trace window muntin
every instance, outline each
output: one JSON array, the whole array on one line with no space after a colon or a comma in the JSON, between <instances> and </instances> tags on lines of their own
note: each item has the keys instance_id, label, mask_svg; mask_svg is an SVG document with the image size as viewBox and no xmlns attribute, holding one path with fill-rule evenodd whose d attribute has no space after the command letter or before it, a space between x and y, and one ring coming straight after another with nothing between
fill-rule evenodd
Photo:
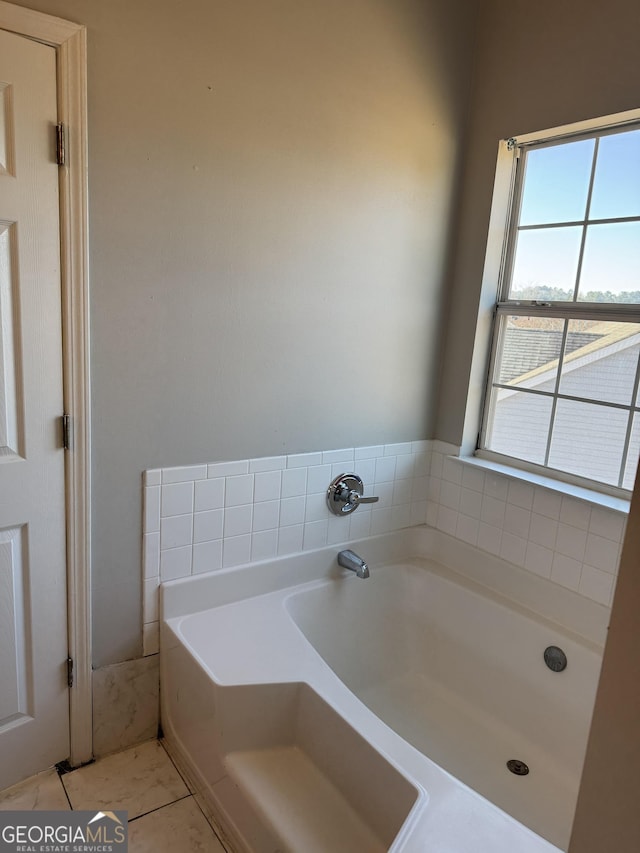
<instances>
[{"instance_id":1,"label":"window muntin","mask_svg":"<svg viewBox=\"0 0 640 853\"><path fill-rule=\"evenodd\" d=\"M640 405L638 399L640 356L640 129L626 127L519 148L514 196L500 297L496 308L492 364L479 449L613 488L632 489L640 446Z\"/></svg>"}]
</instances>

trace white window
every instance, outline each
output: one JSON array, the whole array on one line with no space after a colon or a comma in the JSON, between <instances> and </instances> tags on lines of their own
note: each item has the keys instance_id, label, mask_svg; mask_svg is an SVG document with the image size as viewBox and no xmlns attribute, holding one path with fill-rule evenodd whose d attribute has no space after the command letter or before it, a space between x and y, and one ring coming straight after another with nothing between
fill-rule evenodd
<instances>
[{"instance_id":1,"label":"white window","mask_svg":"<svg viewBox=\"0 0 640 853\"><path fill-rule=\"evenodd\" d=\"M508 140L516 160L494 327L490 369L478 453L509 464L518 464L600 489L632 489L640 447L640 123L626 124L540 141Z\"/></svg>"}]
</instances>

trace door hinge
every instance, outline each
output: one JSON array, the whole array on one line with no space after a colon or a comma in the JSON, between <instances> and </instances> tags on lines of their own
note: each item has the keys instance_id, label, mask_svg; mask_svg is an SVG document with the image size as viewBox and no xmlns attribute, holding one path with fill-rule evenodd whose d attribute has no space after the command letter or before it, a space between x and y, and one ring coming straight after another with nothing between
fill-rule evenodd
<instances>
[{"instance_id":1,"label":"door hinge","mask_svg":"<svg viewBox=\"0 0 640 853\"><path fill-rule=\"evenodd\" d=\"M66 131L64 123L58 123L56 126L56 161L58 166L62 166L66 165Z\"/></svg>"},{"instance_id":2,"label":"door hinge","mask_svg":"<svg viewBox=\"0 0 640 853\"><path fill-rule=\"evenodd\" d=\"M66 450L71 450L72 444L72 418L67 414L63 414L61 418L62 426L63 448Z\"/></svg>"},{"instance_id":3,"label":"door hinge","mask_svg":"<svg viewBox=\"0 0 640 853\"><path fill-rule=\"evenodd\" d=\"M67 682L68 688L72 688L74 681L74 662L72 658L68 657L66 662L67 666Z\"/></svg>"}]
</instances>

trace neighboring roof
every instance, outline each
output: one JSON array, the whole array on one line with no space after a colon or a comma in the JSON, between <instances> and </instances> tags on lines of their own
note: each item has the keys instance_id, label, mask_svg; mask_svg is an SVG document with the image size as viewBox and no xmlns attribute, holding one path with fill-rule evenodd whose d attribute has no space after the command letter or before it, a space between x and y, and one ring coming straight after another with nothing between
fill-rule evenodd
<instances>
[{"instance_id":1,"label":"neighboring roof","mask_svg":"<svg viewBox=\"0 0 640 853\"><path fill-rule=\"evenodd\" d=\"M567 336L567 349L563 361L563 368L570 370L612 354L637 343L640 338L640 334L637 324L610 321L598 323L591 327L588 332L572 333ZM506 385L531 387L540 384L556 374L559 358L554 358L549 361L509 379ZM550 338L562 334L556 331L523 329L518 331L518 348L522 345L523 352L527 355L527 344L530 334L523 334L532 332ZM557 351L559 345L556 341L553 351ZM538 358L545 353L540 348Z\"/></svg>"},{"instance_id":2,"label":"neighboring roof","mask_svg":"<svg viewBox=\"0 0 640 853\"><path fill-rule=\"evenodd\" d=\"M510 383L513 379L518 379L543 365L547 370L555 358L560 349L562 342L562 330L553 330L511 327L506 332L500 371L503 382ZM599 339L600 335L587 332L568 333L566 347L568 352L572 352L591 342Z\"/></svg>"}]
</instances>

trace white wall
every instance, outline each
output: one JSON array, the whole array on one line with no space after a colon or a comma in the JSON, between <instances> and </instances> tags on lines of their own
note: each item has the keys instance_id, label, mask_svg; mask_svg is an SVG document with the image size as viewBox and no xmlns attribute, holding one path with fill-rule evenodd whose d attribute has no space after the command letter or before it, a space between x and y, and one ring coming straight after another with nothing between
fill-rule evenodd
<instances>
[{"instance_id":1,"label":"white wall","mask_svg":"<svg viewBox=\"0 0 640 853\"><path fill-rule=\"evenodd\" d=\"M148 468L427 438L433 421L441 302L468 91L475 2L464 0L283 0L108 0L20 0L20 4L82 23L88 27L93 428L94 662L96 666L140 655L140 476Z\"/></svg>"}]
</instances>

